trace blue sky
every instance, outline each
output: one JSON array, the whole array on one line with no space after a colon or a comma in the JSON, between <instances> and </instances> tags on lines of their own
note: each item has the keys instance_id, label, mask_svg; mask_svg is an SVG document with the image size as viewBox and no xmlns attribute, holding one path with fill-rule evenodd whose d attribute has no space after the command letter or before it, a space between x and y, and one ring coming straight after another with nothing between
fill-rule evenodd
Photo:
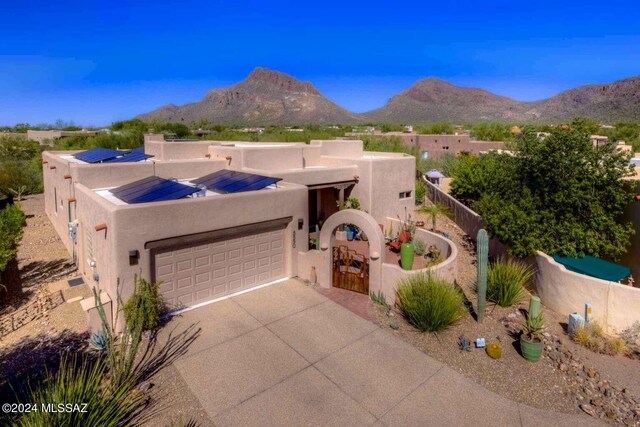
<instances>
[{"instance_id":1,"label":"blue sky","mask_svg":"<svg viewBox=\"0 0 640 427\"><path fill-rule=\"evenodd\" d=\"M388 98L423 77L439 77L464 86L476 86L521 100L539 100L576 85L611 81L640 74L640 6L637 2L553 1L520 2L516 1L379 2L371 1L177 1L163 0L128 2L96 0L51 2L25 0L2 3L0 34L0 126L24 122L34 124L62 119L85 125L105 125L169 103L181 104L201 99L207 89L234 84L259 65L283 71L303 80L311 80L325 95L349 110L362 112L382 106Z\"/></svg>"}]
</instances>

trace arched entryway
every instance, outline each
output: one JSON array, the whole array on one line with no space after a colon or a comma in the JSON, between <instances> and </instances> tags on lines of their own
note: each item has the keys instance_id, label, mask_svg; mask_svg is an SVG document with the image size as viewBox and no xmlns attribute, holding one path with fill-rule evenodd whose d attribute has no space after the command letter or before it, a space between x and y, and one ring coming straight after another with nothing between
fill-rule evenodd
<instances>
[{"instance_id":1,"label":"arched entryway","mask_svg":"<svg viewBox=\"0 0 640 427\"><path fill-rule=\"evenodd\" d=\"M380 290L381 268L384 251L384 237L381 229L376 220L368 213L357 210L347 209L338 212L327 219L321 230L319 241L320 250L324 253L322 273L326 276L324 283L363 293L376 292ZM366 243L346 245L342 238L336 240L336 230L341 231L343 224L352 224L367 237ZM364 254L365 244L367 250Z\"/></svg>"}]
</instances>

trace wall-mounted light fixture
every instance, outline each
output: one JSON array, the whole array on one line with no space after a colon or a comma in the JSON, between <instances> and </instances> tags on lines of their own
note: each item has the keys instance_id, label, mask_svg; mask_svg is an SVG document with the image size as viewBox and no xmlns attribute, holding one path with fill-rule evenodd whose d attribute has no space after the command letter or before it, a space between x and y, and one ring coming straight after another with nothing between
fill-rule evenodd
<instances>
[{"instance_id":1,"label":"wall-mounted light fixture","mask_svg":"<svg viewBox=\"0 0 640 427\"><path fill-rule=\"evenodd\" d=\"M107 230L107 224L105 223L101 224L100 224L96 226L95 227L95 231L100 231Z\"/></svg>"},{"instance_id":2,"label":"wall-mounted light fixture","mask_svg":"<svg viewBox=\"0 0 640 427\"><path fill-rule=\"evenodd\" d=\"M228 162L229 166L230 165L232 160L232 156L226 156L225 158Z\"/></svg>"},{"instance_id":3,"label":"wall-mounted light fixture","mask_svg":"<svg viewBox=\"0 0 640 427\"><path fill-rule=\"evenodd\" d=\"M70 174L65 174L64 177L64 179L69 179L69 181L72 177Z\"/></svg>"},{"instance_id":4,"label":"wall-mounted light fixture","mask_svg":"<svg viewBox=\"0 0 640 427\"><path fill-rule=\"evenodd\" d=\"M57 167L55 166L50 166L49 169L52 170L57 169Z\"/></svg>"}]
</instances>

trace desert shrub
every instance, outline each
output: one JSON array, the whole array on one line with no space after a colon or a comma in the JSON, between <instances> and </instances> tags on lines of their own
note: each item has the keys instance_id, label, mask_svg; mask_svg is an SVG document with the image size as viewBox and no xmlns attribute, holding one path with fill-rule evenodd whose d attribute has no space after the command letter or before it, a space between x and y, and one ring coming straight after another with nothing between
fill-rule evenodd
<instances>
[{"instance_id":1,"label":"desert shrub","mask_svg":"<svg viewBox=\"0 0 640 427\"><path fill-rule=\"evenodd\" d=\"M60 403L80 405L75 409L82 409L86 403L85 412L79 410L69 411L45 411L41 410L25 413L17 419L16 424L23 427L62 426L73 426L102 427L135 425L133 421L141 405L141 398L131 393L131 389L124 387L118 388L106 387L105 376L107 372L106 366L101 360L81 359L68 359L64 358L59 370L55 373L49 373L46 380L39 387L30 390L30 396L25 403L50 404L56 405Z\"/></svg>"},{"instance_id":2,"label":"desert shrub","mask_svg":"<svg viewBox=\"0 0 640 427\"><path fill-rule=\"evenodd\" d=\"M611 355L616 355L624 353L627 351L627 344L625 340L619 337L611 337L606 334L602 325L595 321L591 321L585 325L574 329L570 336L574 342L591 350L597 353L601 353Z\"/></svg>"},{"instance_id":3,"label":"desert shrub","mask_svg":"<svg viewBox=\"0 0 640 427\"><path fill-rule=\"evenodd\" d=\"M21 240L23 233L23 227L25 219L25 215L17 205L9 205L0 211L0 273L2 273L8 264L17 254L17 245Z\"/></svg>"},{"instance_id":4,"label":"desert shrub","mask_svg":"<svg viewBox=\"0 0 640 427\"><path fill-rule=\"evenodd\" d=\"M159 283L155 282L149 282L141 278L136 280L134 293L127 302L124 309L125 318L127 325L130 330L134 330L137 322L141 322L142 330L152 330L159 326L160 322L160 317L164 308L164 302L159 292Z\"/></svg>"},{"instance_id":5,"label":"desert shrub","mask_svg":"<svg viewBox=\"0 0 640 427\"><path fill-rule=\"evenodd\" d=\"M387 307L387 303L386 300L382 291L375 292L371 291L373 292L370 292L370 297L373 302L379 305Z\"/></svg>"},{"instance_id":6,"label":"desert shrub","mask_svg":"<svg viewBox=\"0 0 640 427\"><path fill-rule=\"evenodd\" d=\"M414 250L415 254L419 256L421 256L425 254L426 250L426 243L422 240L417 238L413 240Z\"/></svg>"},{"instance_id":7,"label":"desert shrub","mask_svg":"<svg viewBox=\"0 0 640 427\"><path fill-rule=\"evenodd\" d=\"M463 295L448 282L430 273L420 272L401 281L398 290L398 296L402 310L408 321L421 331L435 332L445 329L459 320L465 312Z\"/></svg>"},{"instance_id":8,"label":"desert shrub","mask_svg":"<svg viewBox=\"0 0 640 427\"><path fill-rule=\"evenodd\" d=\"M531 280L533 276L533 271L530 266L521 261L510 259L500 259L490 265L487 270L487 297L492 301L503 307L511 306L519 302L523 297L524 289Z\"/></svg>"}]
</instances>

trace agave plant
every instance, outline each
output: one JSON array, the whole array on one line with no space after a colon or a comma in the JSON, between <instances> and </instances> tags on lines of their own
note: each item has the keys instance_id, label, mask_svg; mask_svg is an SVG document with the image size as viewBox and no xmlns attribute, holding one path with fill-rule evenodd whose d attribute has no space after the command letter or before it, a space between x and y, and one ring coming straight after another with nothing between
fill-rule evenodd
<instances>
[{"instance_id":1,"label":"agave plant","mask_svg":"<svg viewBox=\"0 0 640 427\"><path fill-rule=\"evenodd\" d=\"M90 349L96 352L101 352L105 350L107 345L107 339L106 334L103 329L99 330L99 331L92 334L89 341Z\"/></svg>"}]
</instances>

